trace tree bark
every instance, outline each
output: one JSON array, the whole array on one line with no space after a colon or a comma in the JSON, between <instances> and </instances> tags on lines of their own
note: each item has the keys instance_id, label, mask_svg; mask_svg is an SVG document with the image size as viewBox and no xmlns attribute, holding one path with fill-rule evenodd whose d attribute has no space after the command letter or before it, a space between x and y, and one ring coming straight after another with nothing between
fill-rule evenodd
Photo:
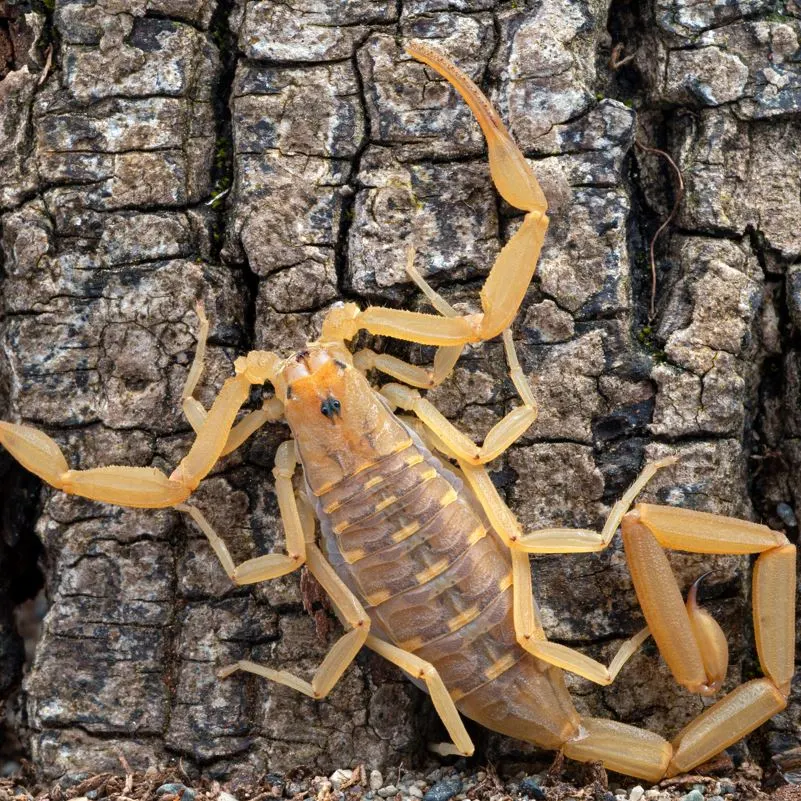
<instances>
[{"instance_id":1,"label":"tree bark","mask_svg":"<svg viewBox=\"0 0 801 801\"><path fill-rule=\"evenodd\" d=\"M179 404L195 345L195 300L202 299L213 325L200 399L208 406L239 353L258 347L287 354L316 336L321 317L336 300L426 308L403 270L409 243L424 274L457 308L475 310L481 281L521 218L492 191L482 137L464 104L444 82L402 53L404 38L434 39L484 87L541 177L552 206L552 223L536 276L513 330L539 406L539 420L492 468L494 478L527 530L550 525L596 527L645 461L676 453L681 462L658 475L644 495L650 500L758 520L797 538L801 487L801 125L798 6L792 2L625 2L452 0L316 0L295 5L264 0L57 0L56 4L0 1L0 263L3 269L3 417L42 427L61 443L75 468L114 463L175 467L193 439ZM328 699L318 703L253 677L215 678L216 667L246 657L309 675L339 631L316 602L308 616L298 574L254 588L233 589L200 533L175 511L135 511L103 506L36 487L6 456L1 577L0 688L13 721L6 732L49 774L117 768L119 751L137 768L178 758L215 776L246 776L302 764L324 769L362 761L375 767L406 762L423 752L432 716L427 698L374 656L362 654ZM605 660L642 624L619 541L602 554L533 559L536 596L548 635ZM195 497L239 559L282 547L269 468L287 429L275 424L219 464ZM609 689L570 678L580 711L642 725L669 737L703 709L702 700L677 688L654 648L645 646ZM751 630L747 558L670 555L682 589L710 569L703 596L728 636L732 658L727 689L758 671ZM516 402L498 340L467 352L451 380L428 397L477 440ZM800 744L801 687L796 681L788 710L750 738L748 747L764 765ZM30 617L39 557L47 609L32 662L26 663L14 622ZM528 758L533 748L472 728L484 759ZM653 298L649 246L679 197L670 156L687 189L655 247ZM424 364L430 352L385 341L378 346Z\"/></svg>"}]
</instances>

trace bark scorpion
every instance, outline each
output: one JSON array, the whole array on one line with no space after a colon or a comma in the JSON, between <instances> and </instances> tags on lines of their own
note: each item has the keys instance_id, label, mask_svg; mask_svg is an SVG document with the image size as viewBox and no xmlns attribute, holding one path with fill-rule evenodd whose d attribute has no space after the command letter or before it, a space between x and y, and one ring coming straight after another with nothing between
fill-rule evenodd
<instances>
[{"instance_id":1,"label":"bark scorpion","mask_svg":"<svg viewBox=\"0 0 801 801\"><path fill-rule=\"evenodd\" d=\"M471 754L474 748L459 713L487 727L583 761L600 760L609 769L652 781L687 771L725 749L785 707L794 670L795 549L782 534L755 523L678 508L633 502L651 477L672 460L648 464L610 514L601 532L557 527L525 533L498 494L483 465L507 449L536 419L536 403L516 356L509 328L532 278L548 224L546 199L531 169L496 112L477 86L439 51L415 41L407 52L446 78L470 106L487 140L491 175L501 196L526 214L519 229L501 251L481 291L482 313L460 316L409 264L409 274L439 314L344 304L334 308L324 320L320 339L287 359L259 350L241 357L208 411L191 396L202 371L208 324L201 310L197 352L185 385L183 407L197 439L170 477L154 468L114 466L72 471L55 441L32 427L0 423L0 441L24 466L61 491L108 503L149 508L173 507L190 516L202 530L231 580L238 585L264 581L295 571L304 563L329 595L345 629L310 681L245 660L219 670L221 678L238 671L252 672L319 699L326 696L364 645L391 661L427 691L452 741L431 747L440 754ZM580 717L564 686L565 669L606 686L648 636L652 636L677 681L692 692L714 695L725 677L728 655L724 632L690 592L685 605L665 554L664 548L698 553L757 554L753 575L753 614L756 644L763 677L746 682L710 706L670 742L650 731L605 719ZM608 547L619 526L637 597L648 626L625 643L608 666L547 638L533 600L529 554L596 552ZM197 508L185 502L220 457L238 447L259 425L285 419L293 436L278 448L273 473L286 542L286 554L267 554L235 565L225 544ZM448 376L464 347L502 334L510 376L522 402L491 430L480 447L453 426L417 389L434 387ZM352 354L344 344L361 330L438 348L430 370L367 349ZM276 394L261 408L234 422L253 385L272 384ZM364 376L372 368L397 380L376 392ZM305 491L297 496L292 480L299 463L305 478Z\"/></svg>"}]
</instances>

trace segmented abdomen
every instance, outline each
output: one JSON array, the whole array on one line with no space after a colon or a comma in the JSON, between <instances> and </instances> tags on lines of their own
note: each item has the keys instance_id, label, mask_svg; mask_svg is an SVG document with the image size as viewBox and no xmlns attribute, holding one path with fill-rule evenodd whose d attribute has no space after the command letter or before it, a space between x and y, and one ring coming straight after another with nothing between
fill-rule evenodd
<instances>
[{"instance_id":1,"label":"segmented abdomen","mask_svg":"<svg viewBox=\"0 0 801 801\"><path fill-rule=\"evenodd\" d=\"M516 642L513 622L511 561L507 551L467 487L411 434L408 444L334 486L318 498L317 511L321 523L323 548L334 569L363 603L371 619L374 634L434 664L461 711L489 727L550 747L557 747L574 728L575 714L559 673L530 657ZM553 712L561 707L566 717L560 722ZM541 717L542 703L550 713Z\"/></svg>"}]
</instances>

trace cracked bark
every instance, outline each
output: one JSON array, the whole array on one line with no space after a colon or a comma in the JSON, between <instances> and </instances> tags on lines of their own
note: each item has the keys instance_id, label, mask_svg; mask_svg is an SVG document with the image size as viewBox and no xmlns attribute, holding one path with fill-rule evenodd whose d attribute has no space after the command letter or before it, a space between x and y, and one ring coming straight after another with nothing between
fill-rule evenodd
<instances>
[{"instance_id":1,"label":"cracked bark","mask_svg":"<svg viewBox=\"0 0 801 801\"><path fill-rule=\"evenodd\" d=\"M653 500L766 521L795 539L801 494L801 280L798 231L801 179L797 5L750 1L700 4L671 0L587 4L570 0L501 4L488 0L277 4L263 0L163 0L58 2L52 13L23 1L0 4L0 257L3 268L3 416L39 424L61 442L76 466L118 463L174 467L192 440L178 403L194 345L194 301L202 297L214 325L200 399L208 405L239 352L255 347L290 352L315 335L323 311L339 298L423 308L403 272L406 244L416 245L418 266L457 308L475 309L479 285L518 218L491 190L480 132L450 88L401 54L402 37L434 38L486 88L540 174L556 209L538 272L514 329L541 411L538 421L492 472L525 526L596 525L645 460L676 452L681 464L657 477L646 494ZM0 659L8 745L28 753L49 772L115 769L120 749L134 766L177 759L217 776L245 775L306 764L326 769L358 761L387 766L419 755L432 725L428 701L392 669L363 653L327 701L316 703L252 677L216 682L214 667L245 656L306 673L327 650L303 608L297 576L248 590L233 590L201 537L174 513L119 510L38 490L4 455L3 572ZM601 555L534 559L535 590L548 634L605 660L641 624L619 543ZM274 425L220 465L196 497L240 559L281 546L268 467L285 430ZM581 711L643 725L669 736L702 709L702 701L676 688L654 650L646 646L608 690L571 678ZM672 555L683 588L708 569L707 602L729 636L733 660L728 688L756 670L748 608L749 566L745 559ZM430 395L445 413L478 439L513 403L498 343L469 349L452 380ZM634 135L671 153L688 183L679 218L659 244L658 316L649 323L648 240L672 207L672 176L658 158L633 151ZM801 740L801 688L796 684L789 708L748 740L748 747L763 765ZM36 536L41 540L47 612L33 662L27 665L12 622L34 619ZM474 729L482 759L528 759L533 749ZM606 64L616 44L637 56L614 73ZM425 362L426 351L385 341L385 349ZM46 45L54 45L52 69L44 76Z\"/></svg>"}]
</instances>

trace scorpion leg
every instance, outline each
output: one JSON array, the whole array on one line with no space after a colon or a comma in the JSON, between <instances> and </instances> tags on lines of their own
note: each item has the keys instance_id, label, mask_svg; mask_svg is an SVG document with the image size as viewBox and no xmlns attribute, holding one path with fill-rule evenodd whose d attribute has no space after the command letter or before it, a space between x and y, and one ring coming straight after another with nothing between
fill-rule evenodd
<instances>
[{"instance_id":1,"label":"scorpion leg","mask_svg":"<svg viewBox=\"0 0 801 801\"><path fill-rule=\"evenodd\" d=\"M319 549L311 542L306 542L307 566L329 596L340 618L349 628L331 648L310 682L302 679L286 671L278 671L248 660L242 660L218 671L219 678L225 678L239 670L256 674L295 689L315 699L320 699L327 696L368 639L370 620L361 603L336 574Z\"/></svg>"},{"instance_id":2,"label":"scorpion leg","mask_svg":"<svg viewBox=\"0 0 801 801\"><path fill-rule=\"evenodd\" d=\"M516 315L534 273L548 224L546 200L533 172L489 101L471 79L438 51L426 44L415 42L406 48L410 55L434 69L455 87L473 112L486 138L492 178L499 192L510 204L527 212L520 227L501 251L481 291L482 313L466 316L446 317L374 306L361 312L355 304L347 304L329 313L323 324L322 338L335 340L352 339L359 330L424 344L440 346L459 346L492 338L509 326Z\"/></svg>"},{"instance_id":3,"label":"scorpion leg","mask_svg":"<svg viewBox=\"0 0 801 801\"><path fill-rule=\"evenodd\" d=\"M284 417L284 405L277 397L273 396L264 400L261 408L247 413L231 430L221 453L221 457L225 456L237 449L253 434L265 424L277 422Z\"/></svg>"},{"instance_id":4,"label":"scorpion leg","mask_svg":"<svg viewBox=\"0 0 801 801\"><path fill-rule=\"evenodd\" d=\"M0 443L26 468L56 488L68 493L107 503L144 508L165 508L185 501L218 460L226 444L237 413L247 398L252 384L260 384L271 379L278 357L271 353L254 351L236 361L237 375L225 382L204 420L188 453L169 477L156 468L114 466L72 471L58 446L49 436L29 426L0 422Z\"/></svg>"},{"instance_id":5,"label":"scorpion leg","mask_svg":"<svg viewBox=\"0 0 801 801\"><path fill-rule=\"evenodd\" d=\"M533 597L528 553L561 553L598 551L607 547L625 514L636 496L659 469L674 463L675 459L669 458L647 465L620 501L613 506L602 533L587 530L560 528L543 530L524 534L515 516L501 498L485 469L459 460L463 475L485 512L493 528L510 548L512 560L515 628L518 644L537 658L602 685L612 683L622 667L649 636L649 627L644 628L623 643L608 667L570 647L548 641L539 619Z\"/></svg>"},{"instance_id":6,"label":"scorpion leg","mask_svg":"<svg viewBox=\"0 0 801 801\"><path fill-rule=\"evenodd\" d=\"M182 411L195 432L199 433L207 414L206 408L192 395L202 374L209 328L209 324L202 303L198 302L195 309L200 324L197 339L197 348L182 393ZM220 455L225 456L239 447L264 424L280 420L283 415L283 405L277 398L273 397L264 401L262 408L248 413L232 428L225 445Z\"/></svg>"},{"instance_id":7,"label":"scorpion leg","mask_svg":"<svg viewBox=\"0 0 801 801\"><path fill-rule=\"evenodd\" d=\"M503 335L505 351L511 378L524 404L508 412L488 433L482 446L478 446L444 417L431 402L421 396L417 391L398 384L386 384L380 391L393 405L414 413L444 445L446 450L462 462L473 465L480 465L497 457L527 430L537 417L536 402L517 358L510 332L507 328Z\"/></svg>"},{"instance_id":8,"label":"scorpion leg","mask_svg":"<svg viewBox=\"0 0 801 801\"><path fill-rule=\"evenodd\" d=\"M433 369L429 369L413 365L398 358L387 354L379 354L370 349L363 349L354 354L354 365L364 373L371 369L376 369L410 386L427 389L437 386L449 376L462 352L462 346L438 348L434 358Z\"/></svg>"},{"instance_id":9,"label":"scorpion leg","mask_svg":"<svg viewBox=\"0 0 801 801\"><path fill-rule=\"evenodd\" d=\"M435 667L430 663L402 649L372 635L367 638L367 646L374 651L399 667L411 677L424 682L435 708L453 742L431 745L430 749L442 755L457 754L470 757L474 751L474 746L464 726L455 704Z\"/></svg>"},{"instance_id":10,"label":"scorpion leg","mask_svg":"<svg viewBox=\"0 0 801 801\"><path fill-rule=\"evenodd\" d=\"M519 645L536 658L581 676L600 685L611 684L623 666L649 636L650 630L646 627L624 642L608 666L570 647L548 641L540 621L533 595L529 557L527 551L517 545L525 539L514 516L499 496L484 467L467 464L460 461L462 472L482 506L494 529L509 548L512 561L514 622L516 639ZM586 534L586 550L596 550L600 537L596 532L569 531L567 551L574 551L582 536Z\"/></svg>"},{"instance_id":11,"label":"scorpion leg","mask_svg":"<svg viewBox=\"0 0 801 801\"><path fill-rule=\"evenodd\" d=\"M287 440L280 445L276 454L273 472L280 514L285 534L287 554L266 554L235 565L225 543L198 508L187 504L177 504L176 509L190 515L206 537L229 577L236 585L251 584L279 577L295 570L307 561L307 544L303 525L291 480L297 466L294 440Z\"/></svg>"},{"instance_id":12,"label":"scorpion leg","mask_svg":"<svg viewBox=\"0 0 801 801\"><path fill-rule=\"evenodd\" d=\"M239 585L277 578L300 567L304 562L329 595L340 618L350 629L331 648L309 683L285 671L278 671L248 660L241 660L218 671L219 678L225 678L237 671L251 672L293 688L313 698L323 698L329 693L366 641L370 627L370 620L359 601L337 576L314 543L315 520L308 503L299 504L291 480L298 463L294 443L290 440L279 445L274 473L281 517L286 537L287 555L270 554L235 565L224 542L197 508L182 504L175 507L189 514L206 536L226 572L234 583Z\"/></svg>"},{"instance_id":13,"label":"scorpion leg","mask_svg":"<svg viewBox=\"0 0 801 801\"><path fill-rule=\"evenodd\" d=\"M199 330L197 336L197 345L194 357L182 393L182 411L195 432L199 431L207 413L201 402L194 398L193 394L202 375L204 364L207 340L209 332L209 322L206 316L202 302L198 301L195 308L199 324Z\"/></svg>"},{"instance_id":14,"label":"scorpion leg","mask_svg":"<svg viewBox=\"0 0 801 801\"><path fill-rule=\"evenodd\" d=\"M436 350L432 369L423 368L386 354L379 354L370 349L364 349L354 354L354 365L363 372L372 369L377 369L390 376L411 386L428 389L437 386L450 375L463 350L463 345L448 347L441 347ZM458 317L458 312L428 284L414 266L415 249L410 246L407 251L407 259L406 270L409 275L443 317Z\"/></svg>"}]
</instances>

